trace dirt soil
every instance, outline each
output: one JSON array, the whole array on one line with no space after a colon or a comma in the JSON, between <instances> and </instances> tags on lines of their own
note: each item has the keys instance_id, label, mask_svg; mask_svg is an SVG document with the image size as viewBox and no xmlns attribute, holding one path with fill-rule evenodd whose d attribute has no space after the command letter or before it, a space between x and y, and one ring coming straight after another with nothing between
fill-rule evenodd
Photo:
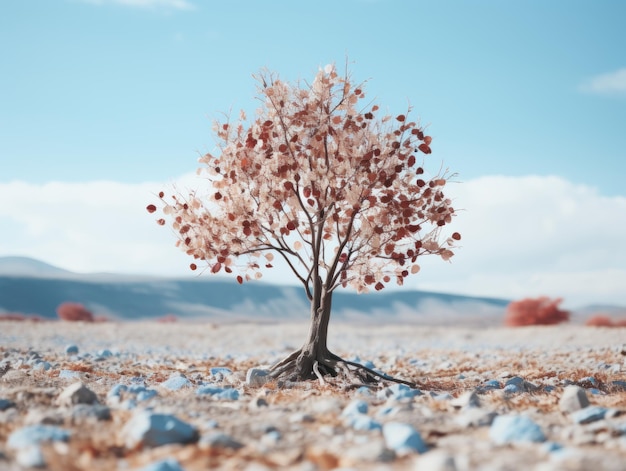
<instances>
[{"instance_id":1,"label":"dirt soil","mask_svg":"<svg viewBox=\"0 0 626 471\"><path fill-rule=\"evenodd\" d=\"M256 471L270 469L317 470L337 469L446 470L626 470L626 329L567 326L511 328L422 327L411 325L352 325L331 322L329 348L346 359L372 363L375 368L416 383L421 394L406 398L395 397L386 383L377 388L360 388L331 381L251 386L245 376L251 367L267 367L300 346L307 334L306 323L272 324L239 323L235 324L134 322L90 324L65 322L0 322L0 401L5 400L6 410L0 410L0 470L24 470L29 462L27 452L9 445L9 436L25 427L42 423L71 432L70 440L40 443L45 468L56 470L137 470L171 456L186 471L212 469ZM129 442L128 423L139 411L146 410L173 415L196 428L199 440L150 447ZM490 425L494 416L525 415L541 428L546 441L501 443ZM606 412L600 417L580 422L558 406L566 385L582 386L591 404ZM391 421L409 424L419 433L429 450L423 453L396 450L379 429ZM110 414L88 413L62 401L62 392L75 382L82 382ZM369 425L360 428L341 412L354 400L366 402ZM111 393L117 385L139 385L152 393L139 397ZM239 397L227 399L198 392L204 385L236 390ZM183 388L167 389L164 381L182 375L190 382ZM475 391L480 405L473 408L463 402L468 392ZM505 388L509 380L521 377L521 389ZM65 352L69 344L78 347L78 353Z\"/></svg>"}]
</instances>

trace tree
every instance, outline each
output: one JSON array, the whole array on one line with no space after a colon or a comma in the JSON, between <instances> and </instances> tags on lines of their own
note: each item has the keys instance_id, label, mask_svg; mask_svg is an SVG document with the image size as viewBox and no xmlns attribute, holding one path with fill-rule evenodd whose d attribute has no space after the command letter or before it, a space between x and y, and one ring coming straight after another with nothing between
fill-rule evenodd
<instances>
[{"instance_id":1,"label":"tree","mask_svg":"<svg viewBox=\"0 0 626 471\"><path fill-rule=\"evenodd\" d=\"M75 321L94 322L94 317L91 311L85 308L82 304L71 302L65 302L57 307L57 314L60 319L66 321Z\"/></svg>"},{"instance_id":2,"label":"tree","mask_svg":"<svg viewBox=\"0 0 626 471\"><path fill-rule=\"evenodd\" d=\"M512 302L508 305L506 310L504 324L511 327L535 325L552 325L568 321L570 316L569 312L558 307L562 300L561 298L553 299L544 296L537 298L527 298Z\"/></svg>"},{"instance_id":3,"label":"tree","mask_svg":"<svg viewBox=\"0 0 626 471\"><path fill-rule=\"evenodd\" d=\"M303 287L310 304L311 326L303 346L270 369L274 378L295 380L312 379L343 373L358 377L362 381L390 378L343 359L328 351L327 340L333 293L340 287L352 286L359 292L382 289L393 280L401 286L407 277L420 271L416 261L421 255L434 254L448 261L453 255L452 249L461 236L456 232L445 238L441 233L443 228L451 222L455 212L442 190L449 177L445 172L428 178L419 157L431 153L431 137L406 114L378 117L379 106L364 103L363 84L355 85L347 73L341 77L334 66L327 66L318 72L311 84L283 82L275 73L263 72L258 76L258 97L262 104L254 120L248 124L244 112L236 122L215 122L214 131L220 144L218 154L208 153L199 160L204 166L197 171L210 181L210 191L204 198L196 192L186 195L176 192L172 195L159 194L163 215L169 218L178 238L177 245L189 255L204 263L210 272L233 274L239 283L261 277L264 269L272 268L275 254L290 268ZM158 209L153 203L146 208L151 213ZM195 262L190 265L193 271L198 268Z\"/></svg>"}]
</instances>

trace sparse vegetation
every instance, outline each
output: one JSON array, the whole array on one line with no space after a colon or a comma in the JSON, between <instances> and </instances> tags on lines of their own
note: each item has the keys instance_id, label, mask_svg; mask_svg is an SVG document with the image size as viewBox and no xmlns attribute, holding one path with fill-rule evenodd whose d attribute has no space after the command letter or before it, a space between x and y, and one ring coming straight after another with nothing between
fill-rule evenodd
<instances>
[{"instance_id":1,"label":"sparse vegetation","mask_svg":"<svg viewBox=\"0 0 626 471\"><path fill-rule=\"evenodd\" d=\"M570 316L570 312L559 308L562 298L552 299L545 297L540 297L538 298L527 298L517 301L511 302L507 307L504 322L506 326L514 327L534 325L552 325L567 322Z\"/></svg>"},{"instance_id":2,"label":"sparse vegetation","mask_svg":"<svg viewBox=\"0 0 626 471\"><path fill-rule=\"evenodd\" d=\"M65 302L57 307L57 314L59 318L64 321L70 321L75 322L79 321L86 322L94 322L94 316L92 312L87 309L81 304L73 302Z\"/></svg>"},{"instance_id":3,"label":"sparse vegetation","mask_svg":"<svg viewBox=\"0 0 626 471\"><path fill-rule=\"evenodd\" d=\"M626 319L614 319L607 315L603 314L595 314L589 318L585 321L585 325L589 326L598 327L626 327Z\"/></svg>"}]
</instances>

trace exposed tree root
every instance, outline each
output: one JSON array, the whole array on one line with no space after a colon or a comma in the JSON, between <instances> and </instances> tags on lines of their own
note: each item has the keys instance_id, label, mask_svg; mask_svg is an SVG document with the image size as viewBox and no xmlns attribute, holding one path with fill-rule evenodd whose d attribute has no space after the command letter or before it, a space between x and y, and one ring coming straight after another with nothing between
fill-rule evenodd
<instances>
[{"instance_id":1,"label":"exposed tree root","mask_svg":"<svg viewBox=\"0 0 626 471\"><path fill-rule=\"evenodd\" d=\"M274 365L270 369L270 377L279 381L290 381L294 382L308 380L317 380L322 386L329 382L327 377L338 379L332 383L343 383L343 386L350 389L362 386L367 386L371 387L388 382L403 384L416 388L415 383L375 371L355 362L345 360L329 351L323 352L316 355L303 353L303 349L299 349Z\"/></svg>"}]
</instances>

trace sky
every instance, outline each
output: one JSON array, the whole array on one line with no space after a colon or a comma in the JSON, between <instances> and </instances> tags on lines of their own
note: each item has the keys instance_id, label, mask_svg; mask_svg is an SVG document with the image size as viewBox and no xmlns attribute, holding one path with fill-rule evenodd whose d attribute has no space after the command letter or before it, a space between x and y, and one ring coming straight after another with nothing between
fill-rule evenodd
<instances>
[{"instance_id":1,"label":"sky","mask_svg":"<svg viewBox=\"0 0 626 471\"><path fill-rule=\"evenodd\" d=\"M321 66L348 63L354 80L366 81L365 92L387 112L404 112L409 105L433 138L433 151L425 165L435 171L442 166L457 174L448 190L460 211L453 225L464 237L451 263L426 258L420 274L407 280L406 288L513 299L541 295L563 298L565 307L592 304L626 304L626 54L626 3L609 0L446 1L396 0L319 0L315 2L233 0L228 2L193 0L6 0L0 8L0 257L18 255L33 257L76 272L106 272L195 277L188 267L191 260L175 248L173 232L158 227L145 209L161 188L201 186L195 174L199 156L216 148L211 128L213 120L244 108L251 115L258 106L254 74L267 67L289 81L310 80ZM287 272L268 270L264 280L293 283Z\"/></svg>"}]
</instances>

